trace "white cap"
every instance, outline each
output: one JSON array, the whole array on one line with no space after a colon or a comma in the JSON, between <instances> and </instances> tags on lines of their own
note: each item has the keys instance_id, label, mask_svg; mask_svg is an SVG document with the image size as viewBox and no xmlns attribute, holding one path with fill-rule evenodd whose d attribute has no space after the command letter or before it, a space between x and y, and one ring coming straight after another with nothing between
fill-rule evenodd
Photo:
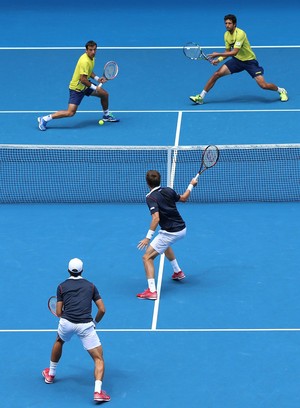
<instances>
[{"instance_id":1,"label":"white cap","mask_svg":"<svg viewBox=\"0 0 300 408\"><path fill-rule=\"evenodd\" d=\"M76 258L70 260L68 267L69 272L77 273L81 273L83 270L83 263L80 259Z\"/></svg>"}]
</instances>

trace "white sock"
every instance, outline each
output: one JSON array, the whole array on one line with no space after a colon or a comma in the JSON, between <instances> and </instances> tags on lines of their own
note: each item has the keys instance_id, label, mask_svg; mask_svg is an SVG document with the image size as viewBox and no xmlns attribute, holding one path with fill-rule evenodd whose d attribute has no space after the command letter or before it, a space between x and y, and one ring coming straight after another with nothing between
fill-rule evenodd
<instances>
[{"instance_id":1,"label":"white sock","mask_svg":"<svg viewBox=\"0 0 300 408\"><path fill-rule=\"evenodd\" d=\"M203 99L204 99L207 93L204 89L200 94L200 95L202 98Z\"/></svg>"},{"instance_id":2,"label":"white sock","mask_svg":"<svg viewBox=\"0 0 300 408\"><path fill-rule=\"evenodd\" d=\"M95 381L95 385L94 392L102 393L101 392L102 386L102 382L101 380L97 380Z\"/></svg>"},{"instance_id":3,"label":"white sock","mask_svg":"<svg viewBox=\"0 0 300 408\"><path fill-rule=\"evenodd\" d=\"M284 91L284 88L282 88L278 87L277 91L279 92L277 93L280 93Z\"/></svg>"},{"instance_id":4,"label":"white sock","mask_svg":"<svg viewBox=\"0 0 300 408\"><path fill-rule=\"evenodd\" d=\"M50 361L49 374L49 375L54 376L56 375L56 369L58 364L59 363L55 362Z\"/></svg>"},{"instance_id":5,"label":"white sock","mask_svg":"<svg viewBox=\"0 0 300 408\"><path fill-rule=\"evenodd\" d=\"M106 110L102 112L105 114L103 115L108 116L109 114L109 110Z\"/></svg>"},{"instance_id":6,"label":"white sock","mask_svg":"<svg viewBox=\"0 0 300 408\"><path fill-rule=\"evenodd\" d=\"M148 279L148 285L149 289L151 292L155 292L156 290L155 279L151 278L152 279Z\"/></svg>"},{"instance_id":7,"label":"white sock","mask_svg":"<svg viewBox=\"0 0 300 408\"><path fill-rule=\"evenodd\" d=\"M52 120L52 115L50 114L43 117L43 119L47 122L51 120Z\"/></svg>"},{"instance_id":8,"label":"white sock","mask_svg":"<svg viewBox=\"0 0 300 408\"><path fill-rule=\"evenodd\" d=\"M172 260L174 261L170 261L170 263L172 267L174 272L177 273L181 271L181 270L176 259Z\"/></svg>"}]
</instances>

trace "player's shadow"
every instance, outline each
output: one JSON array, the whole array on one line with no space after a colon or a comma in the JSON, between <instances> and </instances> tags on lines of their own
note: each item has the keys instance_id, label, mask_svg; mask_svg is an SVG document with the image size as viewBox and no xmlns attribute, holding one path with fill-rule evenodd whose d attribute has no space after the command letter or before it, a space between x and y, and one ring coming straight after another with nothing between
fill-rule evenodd
<instances>
[{"instance_id":1,"label":"player's shadow","mask_svg":"<svg viewBox=\"0 0 300 408\"><path fill-rule=\"evenodd\" d=\"M74 127L76 129L90 128L95 128L95 129L99 128L99 126L98 122L101 118L100 114L98 120L95 117L95 120L87 120L81 121L75 124Z\"/></svg>"},{"instance_id":2,"label":"player's shadow","mask_svg":"<svg viewBox=\"0 0 300 408\"><path fill-rule=\"evenodd\" d=\"M68 124L62 125L61 124L57 126L57 125L52 123L50 124L48 129L51 130L55 131L56 130L70 130L70 132L73 128L74 130L92 128L98 128L99 126L97 122L97 120L83 120L85 121L75 122L75 123L71 121Z\"/></svg>"},{"instance_id":3,"label":"player's shadow","mask_svg":"<svg viewBox=\"0 0 300 408\"><path fill-rule=\"evenodd\" d=\"M280 103L279 94L276 94L275 97L271 95L269 97L265 96L241 95L227 97L217 98L214 97L205 99L205 105L220 104L226 104L226 108L230 109L230 104L233 103L245 104L250 105L254 105L257 109L257 104L267 104L269 105L276 104ZM236 109L236 106L233 108Z\"/></svg>"},{"instance_id":4,"label":"player's shadow","mask_svg":"<svg viewBox=\"0 0 300 408\"><path fill-rule=\"evenodd\" d=\"M163 295L163 296L167 293L182 289L187 290L191 287L201 286L202 284L203 274L201 273L192 273L185 276L187 277L181 280L173 280L169 274L164 274L162 289Z\"/></svg>"}]
</instances>

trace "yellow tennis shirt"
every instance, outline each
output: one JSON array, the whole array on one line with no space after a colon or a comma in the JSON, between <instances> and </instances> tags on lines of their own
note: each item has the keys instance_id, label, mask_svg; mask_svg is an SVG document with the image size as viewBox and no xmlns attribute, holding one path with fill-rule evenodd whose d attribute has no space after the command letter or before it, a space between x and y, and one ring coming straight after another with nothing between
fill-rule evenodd
<instances>
[{"instance_id":1,"label":"yellow tennis shirt","mask_svg":"<svg viewBox=\"0 0 300 408\"><path fill-rule=\"evenodd\" d=\"M236 27L233 33L231 34L230 32L226 31L224 35L225 46L226 50L230 50L234 48L240 49L239 50L239 52L234 57L242 61L254 60L255 59L256 61L256 56L252 50L246 34L244 31Z\"/></svg>"},{"instance_id":2,"label":"yellow tennis shirt","mask_svg":"<svg viewBox=\"0 0 300 408\"><path fill-rule=\"evenodd\" d=\"M91 60L85 52L79 59L75 68L69 87L69 89L73 90L82 91L86 89L87 87L80 82L80 76L83 75L87 75L88 78L90 78L92 71L93 73L95 63L95 59Z\"/></svg>"}]
</instances>

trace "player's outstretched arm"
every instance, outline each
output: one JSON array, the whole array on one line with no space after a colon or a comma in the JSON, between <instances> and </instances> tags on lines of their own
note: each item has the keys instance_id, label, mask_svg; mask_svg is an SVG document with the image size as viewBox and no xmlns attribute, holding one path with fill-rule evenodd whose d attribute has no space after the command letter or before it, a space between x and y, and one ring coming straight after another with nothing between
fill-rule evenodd
<instances>
[{"instance_id":1,"label":"player's outstretched arm","mask_svg":"<svg viewBox=\"0 0 300 408\"><path fill-rule=\"evenodd\" d=\"M190 182L190 183L187 188L185 192L181 195L180 196L180 200L178 201L185 202L188 200L188 199L194 186L196 186L198 182L198 181L193 178Z\"/></svg>"}]
</instances>

